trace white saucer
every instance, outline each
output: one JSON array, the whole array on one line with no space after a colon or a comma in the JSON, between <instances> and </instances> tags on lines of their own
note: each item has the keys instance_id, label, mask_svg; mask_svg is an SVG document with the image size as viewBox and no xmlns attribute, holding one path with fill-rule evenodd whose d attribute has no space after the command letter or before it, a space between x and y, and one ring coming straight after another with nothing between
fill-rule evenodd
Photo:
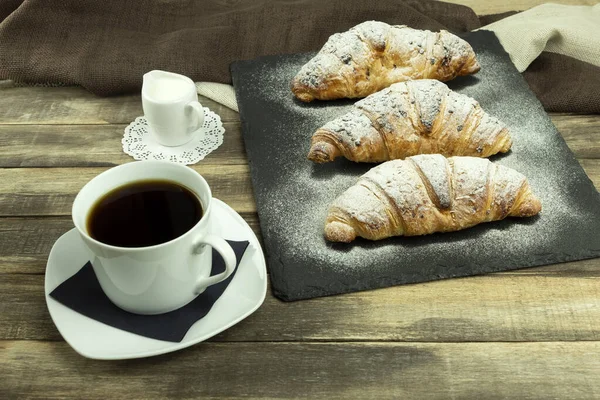
<instances>
[{"instance_id":1,"label":"white saucer","mask_svg":"<svg viewBox=\"0 0 600 400\"><path fill-rule=\"evenodd\" d=\"M66 342L78 353L91 359L127 359L153 356L181 349L203 341L221 332L237 323L255 311L265 300L267 285L267 277L265 259L259 243L254 233L245 221L230 207L218 199L213 200L213 217L218 221L215 233L229 240L249 240L249 245L244 254L234 278L208 314L192 326L181 342L176 343L147 338L111 327L82 315L61 304L49 296L55 288L78 271L88 260L87 252L75 228L60 237L53 246L48 259L45 278L45 290L47 306L53 321Z\"/></svg>"}]
</instances>

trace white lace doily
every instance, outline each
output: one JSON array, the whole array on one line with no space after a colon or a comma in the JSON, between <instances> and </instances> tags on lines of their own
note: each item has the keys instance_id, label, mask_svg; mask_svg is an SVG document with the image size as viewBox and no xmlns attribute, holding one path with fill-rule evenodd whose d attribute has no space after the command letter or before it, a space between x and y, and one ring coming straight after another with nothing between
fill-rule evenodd
<instances>
[{"instance_id":1,"label":"white lace doily","mask_svg":"<svg viewBox=\"0 0 600 400\"><path fill-rule=\"evenodd\" d=\"M151 134L149 133L147 121L144 117L139 117L126 128L122 142L124 152L137 160L165 160L186 165L194 164L203 159L209 154L220 146L223 142L224 129L220 117L204 106L204 114L205 116L203 125L196 133L195 137L189 142L183 145L174 147L164 146L155 141Z\"/></svg>"}]
</instances>

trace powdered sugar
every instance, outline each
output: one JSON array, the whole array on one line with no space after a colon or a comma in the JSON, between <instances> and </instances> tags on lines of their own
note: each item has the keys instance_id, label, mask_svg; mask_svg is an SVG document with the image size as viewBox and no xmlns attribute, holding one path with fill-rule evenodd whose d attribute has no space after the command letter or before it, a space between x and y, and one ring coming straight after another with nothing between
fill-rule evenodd
<instances>
[{"instance_id":1,"label":"powdered sugar","mask_svg":"<svg viewBox=\"0 0 600 400\"><path fill-rule=\"evenodd\" d=\"M376 160L383 161L387 159L402 158L420 153L441 153L447 156L455 155L488 156L504 150L505 138L510 144L510 137L504 125L497 119L486 114L474 99L452 91L442 82L427 79L398 83L358 101L352 111L326 124L323 129L333 133L340 148L346 157L352 160L365 162L372 161L371 153L385 154L387 158ZM370 152L354 152L353 147L360 145L361 141L374 144ZM375 140L377 135L381 136L381 140ZM349 149L349 154L345 153L344 148Z\"/></svg>"},{"instance_id":2,"label":"powdered sugar","mask_svg":"<svg viewBox=\"0 0 600 400\"><path fill-rule=\"evenodd\" d=\"M503 166L497 166L486 159L470 157L454 157L447 159L440 155L422 155L400 160L392 160L373 168L359 179L357 183L335 200L328 216L328 221L339 221L354 228L358 235L370 239L376 239L400 235L418 235L441 231L451 231L488 221L502 219L510 213L516 197L530 194L521 192L525 179L523 175ZM348 241L348 239L332 237L333 241ZM441 213L442 209L450 213Z\"/></svg>"},{"instance_id":3,"label":"powdered sugar","mask_svg":"<svg viewBox=\"0 0 600 400\"><path fill-rule=\"evenodd\" d=\"M394 35L389 33L392 30L407 28L404 26L391 26L385 23L377 21L366 21L356 26L349 31L359 36L362 40L370 45L375 51L382 51L386 48L387 44L388 35ZM411 34L416 31L411 29L406 32L406 38L409 42L411 39Z\"/></svg>"},{"instance_id":4,"label":"powdered sugar","mask_svg":"<svg viewBox=\"0 0 600 400\"><path fill-rule=\"evenodd\" d=\"M427 132L431 132L434 122L440 117L440 113L442 106L442 101L445 101L450 95L450 90L443 83L436 80L421 80L402 84L396 84L406 86L409 90L418 110L417 114L419 115L421 124L427 129ZM446 101L452 101L451 99Z\"/></svg>"},{"instance_id":5,"label":"powdered sugar","mask_svg":"<svg viewBox=\"0 0 600 400\"><path fill-rule=\"evenodd\" d=\"M411 136L401 128L407 126L412 126L412 121L403 121L409 114L414 107L409 104L407 85L403 83L393 85L374 94L369 96L355 104L355 107L367 113L376 127L387 132L394 133L404 136L405 132L407 136Z\"/></svg>"},{"instance_id":6,"label":"powdered sugar","mask_svg":"<svg viewBox=\"0 0 600 400\"><path fill-rule=\"evenodd\" d=\"M410 160L416 164L431 186L437 198L442 209L450 208L452 203L452 196L450 182L449 169L449 165L445 157L438 154L431 155L419 155L411 157Z\"/></svg>"},{"instance_id":7,"label":"powdered sugar","mask_svg":"<svg viewBox=\"0 0 600 400\"><path fill-rule=\"evenodd\" d=\"M457 276L462 276L593 256L600 253L597 228L600 224L599 196L523 81L499 46L488 48L486 32L477 32L471 37L486 39L474 44L483 69L477 76L458 79L449 83L449 87L477 100L486 111L506 123L515 141L509 154L492 158L493 163L514 169L527 177L533 192L542 200L543 210L539 216L525 219L511 218L498 222L482 224L463 231L414 237L400 237L374 242L359 239L349 245L326 243L323 234L327 211L332 202L373 166L353 163L343 160L317 166L306 159L312 133L331 120L349 112L353 104L348 101L302 103L296 100L290 90L290 82L294 75L309 59L311 55L276 57L252 62L244 72L234 76L243 124L244 137L253 175L253 186L275 293L287 299L294 299ZM516 179L501 178L512 185Z\"/></svg>"},{"instance_id":8,"label":"powdered sugar","mask_svg":"<svg viewBox=\"0 0 600 400\"><path fill-rule=\"evenodd\" d=\"M372 141L374 136L379 135L373 128L369 119L365 115L360 113L353 109L351 112L344 115L329 122L322 127L322 129L339 134L337 135L354 147L360 146L365 141Z\"/></svg>"},{"instance_id":9,"label":"powdered sugar","mask_svg":"<svg viewBox=\"0 0 600 400\"><path fill-rule=\"evenodd\" d=\"M425 186L411 163L404 160L392 160L370 170L362 179L373 181L381 190L393 203L396 207L390 209L390 213L395 214L394 211L399 213L399 220L404 226L404 234L409 235L422 234L421 226L429 225L426 220L436 217L429 211L434 207Z\"/></svg>"},{"instance_id":10,"label":"powdered sugar","mask_svg":"<svg viewBox=\"0 0 600 400\"><path fill-rule=\"evenodd\" d=\"M461 73L461 68L471 68L476 64L472 49L465 41L445 31L438 33L425 30L418 30L403 26L391 26L385 23L376 21L367 21L356 26L348 31L332 35L316 56L303 66L294 78L293 89L297 96L304 101L310 101L315 98L320 99L353 98L366 96L388 86L392 83L414 79L430 78L444 80L448 80Z\"/></svg>"}]
</instances>

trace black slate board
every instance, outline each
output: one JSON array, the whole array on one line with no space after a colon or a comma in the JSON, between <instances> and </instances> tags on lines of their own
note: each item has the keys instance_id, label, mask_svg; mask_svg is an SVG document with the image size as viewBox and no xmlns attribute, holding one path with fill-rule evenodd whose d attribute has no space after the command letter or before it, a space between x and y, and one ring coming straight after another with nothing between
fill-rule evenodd
<instances>
[{"instance_id":1,"label":"black slate board","mask_svg":"<svg viewBox=\"0 0 600 400\"><path fill-rule=\"evenodd\" d=\"M340 159L326 165L315 165L306 159L312 133L326 122L348 111L354 101L315 102L307 104L296 101L290 90L290 81L303 64L315 54L273 56L233 63L231 69L242 122L242 130L251 169L252 180L274 294L281 299L289 301L395 285L494 272L600 256L600 196L493 33L479 30L464 37L475 49L482 68L476 76L458 78L448 83L450 88L477 99L486 111L504 121L511 131L514 143L508 155L496 156L491 160L523 172L544 205L540 216L527 219L510 219L481 225L459 232L404 238L390 238L376 243L360 239L351 244L328 244L323 237L324 220L329 204L373 165L354 163Z\"/></svg>"}]
</instances>

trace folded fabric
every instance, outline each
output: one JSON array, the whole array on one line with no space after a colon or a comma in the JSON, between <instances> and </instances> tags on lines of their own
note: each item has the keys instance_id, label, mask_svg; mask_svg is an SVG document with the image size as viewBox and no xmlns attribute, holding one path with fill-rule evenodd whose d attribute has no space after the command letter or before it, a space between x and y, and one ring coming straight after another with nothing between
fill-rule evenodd
<instances>
[{"instance_id":1,"label":"folded fabric","mask_svg":"<svg viewBox=\"0 0 600 400\"><path fill-rule=\"evenodd\" d=\"M312 51L334 33L370 19L382 19L391 24L405 24L434 30L445 29L462 32L477 28L479 24L476 14L468 7L429 0L380 0L376 4L359 0L306 0L299 2L264 1L210 2L206 1L184 2L173 0L124 2L120 0L63 0L57 3L44 0L24 0L20 6L0 23L0 78L26 82L58 82L81 85L96 94L107 95L138 91L141 87L143 73L153 69L161 69L183 74L197 81L231 83L229 64L236 60L254 58L261 55Z\"/></svg>"},{"instance_id":2,"label":"folded fabric","mask_svg":"<svg viewBox=\"0 0 600 400\"><path fill-rule=\"evenodd\" d=\"M50 296L62 304L78 313L105 324L128 332L159 340L175 342L181 342L192 325L206 316L234 278L244 253L248 246L248 241L227 241L235 253L237 262L236 268L229 278L209 287L191 302L177 310L157 315L147 315L133 314L123 310L112 303L102 290L91 263L87 262L77 273L63 282L51 292ZM225 270L225 264L220 254L213 249L211 275L217 274Z\"/></svg>"},{"instance_id":3,"label":"folded fabric","mask_svg":"<svg viewBox=\"0 0 600 400\"><path fill-rule=\"evenodd\" d=\"M223 2L182 2L175 0L123 2L119 0L63 0L57 3L44 0L7 0L0 3L0 79L11 79L20 83L53 85L57 84L80 85L99 95L139 92L143 73L153 69L163 69L187 75L196 81L230 84L229 64L233 61L258 57L263 55L317 51L332 33L344 31L365 20L379 20L392 24L405 24L415 28L435 30L445 29L460 34L479 28L495 18L483 17L479 19L472 9L459 5L430 0L381 0L377 2L366 2L362 0L304 0L300 2L283 2L274 0ZM548 53L562 57L553 60L551 69L544 65L524 74L533 89L549 111L600 112L600 107L574 108L581 104L593 103L596 96L577 102L562 100L576 96L580 98L591 91L575 92L567 82L575 78L587 80L588 89L597 83L591 75L600 76L600 68L572 57L564 64L564 56ZM201 83L198 90L235 109L230 89ZM560 81L568 93L556 93L539 81ZM577 23L564 22L574 29L579 29ZM550 42L558 41L555 34ZM565 75L565 64L570 68ZM599 84L592 89L600 91ZM551 90L547 94L538 90Z\"/></svg>"},{"instance_id":4,"label":"folded fabric","mask_svg":"<svg viewBox=\"0 0 600 400\"><path fill-rule=\"evenodd\" d=\"M238 107L237 103L234 89L232 85L225 84L213 82L197 82L196 85L197 93L201 95L209 98L235 111L238 111Z\"/></svg>"},{"instance_id":5,"label":"folded fabric","mask_svg":"<svg viewBox=\"0 0 600 400\"><path fill-rule=\"evenodd\" d=\"M494 32L509 55L519 72L527 71L524 75L530 86L548 111L573 111L585 113L600 113L600 100L597 95L597 91L600 87L600 70L593 66L600 67L600 3L593 6L569 6L549 3L541 5L520 13L510 12L502 15L481 18L482 21L496 21L480 28ZM226 85L216 87L209 83L198 83L199 93L237 111L237 105L233 88ZM206 86L213 89L207 91ZM555 72L548 75L548 71Z\"/></svg>"},{"instance_id":6,"label":"folded fabric","mask_svg":"<svg viewBox=\"0 0 600 400\"><path fill-rule=\"evenodd\" d=\"M569 6L549 3L538 6L526 11L505 18L480 28L493 31L511 58L518 70L522 72L544 51L562 54L600 67L600 3L593 6Z\"/></svg>"},{"instance_id":7,"label":"folded fabric","mask_svg":"<svg viewBox=\"0 0 600 400\"><path fill-rule=\"evenodd\" d=\"M544 52L523 72L523 76L546 110L553 112L573 112L591 114L600 114L600 68L591 64L564 55L548 52Z\"/></svg>"}]
</instances>

